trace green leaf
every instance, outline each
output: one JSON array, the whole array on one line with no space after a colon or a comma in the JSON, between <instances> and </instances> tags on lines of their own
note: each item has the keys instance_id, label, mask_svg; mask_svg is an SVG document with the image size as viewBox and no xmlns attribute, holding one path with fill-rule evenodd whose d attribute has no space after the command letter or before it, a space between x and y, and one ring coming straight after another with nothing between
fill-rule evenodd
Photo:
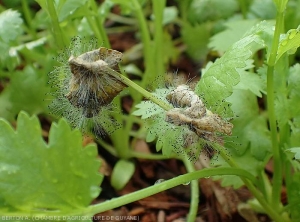
<instances>
[{"instance_id":1,"label":"green leaf","mask_svg":"<svg viewBox=\"0 0 300 222\"><path fill-rule=\"evenodd\" d=\"M207 22L200 25L191 26L190 24L186 23L183 25L181 33L184 42L187 46L187 53L195 60L201 60L205 59L206 55L208 52L208 47L207 47L209 40L211 34L212 24L211 22Z\"/></svg>"},{"instance_id":2,"label":"green leaf","mask_svg":"<svg viewBox=\"0 0 300 222\"><path fill-rule=\"evenodd\" d=\"M294 54L299 46L300 46L300 26L297 27L299 28L289 30L281 39L279 43L279 45L276 58L276 63L280 57L285 53L287 52L289 54Z\"/></svg>"},{"instance_id":3,"label":"green leaf","mask_svg":"<svg viewBox=\"0 0 300 222\"><path fill-rule=\"evenodd\" d=\"M235 89L238 87L234 87L233 94L227 99L232 105L232 109L237 117L231 121L234 125L233 132L233 136L225 138L225 146L228 150L227 151L232 159L236 162L238 166L250 172L255 176L259 175L269 157L270 153L271 142L266 117L260 115L256 96L248 90ZM214 178L218 179L222 178L222 186L233 186L237 188L243 185L242 180L236 176L222 176ZM216 166L229 166L223 158L219 156L220 157L214 159L211 163Z\"/></svg>"},{"instance_id":4,"label":"green leaf","mask_svg":"<svg viewBox=\"0 0 300 222\"><path fill-rule=\"evenodd\" d=\"M300 158L300 147L296 147L292 148L286 150L289 151L295 154L294 156L296 160L297 158L299 161Z\"/></svg>"},{"instance_id":5,"label":"green leaf","mask_svg":"<svg viewBox=\"0 0 300 222\"><path fill-rule=\"evenodd\" d=\"M239 167L247 171L255 176L259 175L257 174L263 170L263 168L262 164L255 158L250 154L250 150L249 150L241 156L236 153L237 152L231 151L230 152L230 156ZM237 189L244 185L243 181L238 176L226 175L224 176L215 176L213 177L215 180L222 179L221 185L224 187L229 186L233 186L234 189ZM228 167L229 167L229 165L221 156L217 156L211 160L211 165L215 166Z\"/></svg>"},{"instance_id":6,"label":"green leaf","mask_svg":"<svg viewBox=\"0 0 300 222\"><path fill-rule=\"evenodd\" d=\"M23 29L22 27L23 21L20 16L21 16L19 12L9 9L0 14L0 52L1 50L0 57L0 66L3 66L8 68L9 70L13 70L18 63L19 63L18 58L14 55L9 54L9 53L11 42L16 40L18 36L22 33Z\"/></svg>"},{"instance_id":7,"label":"green leaf","mask_svg":"<svg viewBox=\"0 0 300 222\"><path fill-rule=\"evenodd\" d=\"M142 101L142 102L136 105L135 107L139 109L135 111L131 114L138 116L141 116L142 119L146 119L154 115L158 114L162 112L162 109L161 109L152 103L153 102L147 101Z\"/></svg>"},{"instance_id":8,"label":"green leaf","mask_svg":"<svg viewBox=\"0 0 300 222\"><path fill-rule=\"evenodd\" d=\"M23 110L31 114L39 114L47 111L47 101L44 101L45 95L49 90L47 83L47 75L40 70L38 70L29 65L21 71L17 71L11 74L10 84L7 86L0 96L0 116L5 118L9 120L13 120L18 113Z\"/></svg>"},{"instance_id":9,"label":"green leaf","mask_svg":"<svg viewBox=\"0 0 300 222\"><path fill-rule=\"evenodd\" d=\"M227 50L237 41L241 38L243 37L243 35L257 23L257 20L241 20L237 21L231 21L227 22L224 24L226 28L225 30L219 33L218 33L211 38L208 46L214 50L217 50L223 52Z\"/></svg>"},{"instance_id":10,"label":"green leaf","mask_svg":"<svg viewBox=\"0 0 300 222\"><path fill-rule=\"evenodd\" d=\"M296 132L300 130L300 126L296 123L297 118L299 118L300 108L297 104L299 104L300 98L300 74L299 76L300 69L300 65L296 63L296 65L292 67L287 71L288 75L283 83L283 86L280 88L279 84L276 89L280 89L280 92L276 94L275 106L276 116L278 116L278 120L277 120L280 127L282 127L289 122L292 126L293 130L293 132Z\"/></svg>"},{"instance_id":11,"label":"green leaf","mask_svg":"<svg viewBox=\"0 0 300 222\"><path fill-rule=\"evenodd\" d=\"M175 6L171 6L169 7L165 7L163 13L163 25L169 24L173 22L177 19L178 15L178 11L176 7Z\"/></svg>"},{"instance_id":12,"label":"green leaf","mask_svg":"<svg viewBox=\"0 0 300 222\"><path fill-rule=\"evenodd\" d=\"M141 116L142 119L146 119L150 117L154 116L161 113L164 113L164 109L154 104L150 101L143 101L137 105L134 107L139 108L131 114L138 116ZM153 95L167 103L169 103L166 98L166 95L171 92L173 88L169 87L171 88L166 89L166 88L161 89L157 89L154 93L152 93Z\"/></svg>"},{"instance_id":13,"label":"green leaf","mask_svg":"<svg viewBox=\"0 0 300 222\"><path fill-rule=\"evenodd\" d=\"M248 18L256 18L262 20L270 20L275 18L276 16L276 8L272 0L263 0L265 1L258 0L254 0L249 10Z\"/></svg>"},{"instance_id":14,"label":"green leaf","mask_svg":"<svg viewBox=\"0 0 300 222\"><path fill-rule=\"evenodd\" d=\"M172 124L165 121L166 115L165 110L158 106L159 105L154 104L149 101L144 101L136 106L138 109L132 114L142 116L142 119L146 119L147 134L146 139L147 142L151 142L157 139L156 144L156 151L162 151L162 154L168 157L175 153L179 155L185 155L189 158L194 158L194 152L189 152L192 150L184 149L187 140L186 135L191 133L186 126L176 126ZM169 88L158 89L153 93L153 95L167 103L171 104L167 101L166 96L174 89L171 87ZM202 148L198 146L198 149ZM191 153L191 155L188 154Z\"/></svg>"},{"instance_id":15,"label":"green leaf","mask_svg":"<svg viewBox=\"0 0 300 222\"><path fill-rule=\"evenodd\" d=\"M139 10L137 9L136 8L136 7L140 7L135 5L137 4L133 4L133 2L131 1L115 0L105 0L108 2L112 2L114 4L118 4L120 6L122 14L125 15L123 14L127 15L129 14L134 10ZM141 8L142 6L145 2L145 0L138 0L140 6Z\"/></svg>"},{"instance_id":16,"label":"green leaf","mask_svg":"<svg viewBox=\"0 0 300 222\"><path fill-rule=\"evenodd\" d=\"M65 20L70 16L75 13L75 11L79 9L86 4L88 0L74 0L70 1L62 1L64 2L61 7L59 11L58 12L58 16L59 22L61 22Z\"/></svg>"},{"instance_id":17,"label":"green leaf","mask_svg":"<svg viewBox=\"0 0 300 222\"><path fill-rule=\"evenodd\" d=\"M234 12L238 10L238 5L237 1L233 0L225 0L227 1L219 0L212 0L208 1L198 0L193 0L190 5L188 9L188 16L189 20L193 23L201 23L207 21L215 21L227 18L231 16Z\"/></svg>"},{"instance_id":18,"label":"green leaf","mask_svg":"<svg viewBox=\"0 0 300 222\"><path fill-rule=\"evenodd\" d=\"M299 212L300 206L300 195L299 191L300 183L300 173L298 172L294 174L292 178L289 179L293 180L288 184L287 189L288 202L288 206L287 206L291 214L293 221L299 221L300 219L300 210Z\"/></svg>"},{"instance_id":19,"label":"green leaf","mask_svg":"<svg viewBox=\"0 0 300 222\"><path fill-rule=\"evenodd\" d=\"M1 215L5 215L8 209L12 209L20 211L41 211L44 215L47 210L58 210L62 212L82 208L88 206L93 199L99 195L99 185L102 181L102 177L98 172L99 166L99 162L96 158L97 154L97 149L95 145L91 144L83 148L81 135L78 130L72 131L66 121L62 119L56 124L52 124L49 135L49 141L47 145L41 136L41 130L37 117L29 117L26 113L21 112L18 117L16 131L3 119L0 120L0 151L3 155L0 155L0 193Z\"/></svg>"},{"instance_id":20,"label":"green leaf","mask_svg":"<svg viewBox=\"0 0 300 222\"><path fill-rule=\"evenodd\" d=\"M240 71L240 81L235 87L235 89L249 90L254 94L259 97L262 97L262 93L266 94L266 86L261 76L258 75L254 73L249 72L242 70L244 71Z\"/></svg>"},{"instance_id":21,"label":"green leaf","mask_svg":"<svg viewBox=\"0 0 300 222\"><path fill-rule=\"evenodd\" d=\"M117 190L121 190L128 182L132 176L135 170L135 166L133 162L132 161L124 160L123 161L122 159L118 161L114 167L113 170L111 178L111 185Z\"/></svg>"},{"instance_id":22,"label":"green leaf","mask_svg":"<svg viewBox=\"0 0 300 222\"><path fill-rule=\"evenodd\" d=\"M196 86L195 91L198 95L203 95L207 107L212 107L211 109L213 112L225 117L230 117L233 115L231 110L227 107L231 105L225 99L232 94L233 86L237 85L240 81L240 75L246 70L252 67L252 62L251 58L257 50L265 47L265 39L271 28L268 22L261 22L250 30L242 39L237 42L220 58L204 70L202 72L202 77Z\"/></svg>"},{"instance_id":23,"label":"green leaf","mask_svg":"<svg viewBox=\"0 0 300 222\"><path fill-rule=\"evenodd\" d=\"M267 123L267 119L259 114L259 109L256 96L247 90L243 90L235 89L232 94L227 100L232 103L232 109L236 116L237 116L232 122L234 126L233 131L233 138L227 138L227 142L226 147L234 148L238 155L243 155L247 149L251 149L251 155L260 161L264 161L270 151L271 144L270 139L270 134ZM234 143L230 141L234 139Z\"/></svg>"},{"instance_id":24,"label":"green leaf","mask_svg":"<svg viewBox=\"0 0 300 222\"><path fill-rule=\"evenodd\" d=\"M11 41L16 39L18 35L20 35L22 31L21 26L23 22L23 21L20 16L21 16L19 12L9 9L0 14L0 28L1 26L0 33L0 37L2 41L7 43Z\"/></svg>"}]
</instances>

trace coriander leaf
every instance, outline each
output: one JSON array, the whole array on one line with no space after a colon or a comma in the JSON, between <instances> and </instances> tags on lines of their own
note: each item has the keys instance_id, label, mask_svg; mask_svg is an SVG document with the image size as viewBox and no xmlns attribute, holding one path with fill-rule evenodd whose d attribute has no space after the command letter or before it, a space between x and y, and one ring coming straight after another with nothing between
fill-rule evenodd
<instances>
[{"instance_id":1,"label":"coriander leaf","mask_svg":"<svg viewBox=\"0 0 300 222\"><path fill-rule=\"evenodd\" d=\"M142 119L146 119L147 134L146 139L147 142L151 142L157 139L156 144L156 151L162 151L162 154L168 157L175 153L179 155L185 155L186 157L191 159L194 158L194 152L189 149L184 149L187 141L186 135L191 133L187 127L183 126L176 126L172 124L165 121L166 115L165 110L149 101L145 101L147 102L142 102L136 106L138 109L132 114L142 116ZM166 97L174 88L163 89L158 89L152 94L167 103L169 103L166 98Z\"/></svg>"},{"instance_id":2,"label":"coriander leaf","mask_svg":"<svg viewBox=\"0 0 300 222\"><path fill-rule=\"evenodd\" d=\"M204 99L207 103L206 106L211 107L212 111L226 117L232 116L232 111L227 107L231 105L224 100L231 95L233 90L233 86L237 85L240 81L241 72L243 72L253 66L251 58L256 51L266 46L271 27L269 23L265 22L261 22L254 27L240 40L233 45L222 57L218 59L204 71L201 79L196 86L195 91L198 95L203 95Z\"/></svg>"},{"instance_id":3,"label":"coriander leaf","mask_svg":"<svg viewBox=\"0 0 300 222\"><path fill-rule=\"evenodd\" d=\"M299 119L300 107L295 104L299 104L300 98L300 92L299 94L300 88L300 74L299 76L300 69L300 65L296 63L296 65L290 68L287 72L288 75L286 77L287 81L287 85L285 81L282 87L278 86L276 88L281 90L276 95L275 106L276 116L278 116L278 120L277 120L280 127L288 123L292 124L292 132L295 132L300 131L300 125L298 125L296 121L298 117Z\"/></svg>"},{"instance_id":4,"label":"coriander leaf","mask_svg":"<svg viewBox=\"0 0 300 222\"><path fill-rule=\"evenodd\" d=\"M22 31L21 26L23 22L23 21L20 16L21 16L19 12L9 9L0 14L0 28L1 26L0 33L0 37L2 41L8 43L8 42L16 39L18 35L20 35Z\"/></svg>"},{"instance_id":5,"label":"coriander leaf","mask_svg":"<svg viewBox=\"0 0 300 222\"><path fill-rule=\"evenodd\" d=\"M227 100L232 103L232 109L237 117L232 122L234 126L233 131L233 138L227 138L227 142L226 147L231 147L236 151L238 155L242 155L247 149L251 149L251 155L260 161L264 161L268 154L271 146L270 137L270 133L268 129L267 122L266 118L259 114L259 109L256 96L249 91L245 90L234 89L233 94ZM233 142L230 141L234 138Z\"/></svg>"},{"instance_id":6,"label":"coriander leaf","mask_svg":"<svg viewBox=\"0 0 300 222\"><path fill-rule=\"evenodd\" d=\"M232 137L225 138L225 145L232 159L236 162L238 166L250 172L255 176L263 169L264 163L269 158L271 143L270 136L270 132L269 132L266 118L260 115L256 96L248 90L233 89L233 94L227 100L232 103L232 110L238 117L231 121L234 125ZM222 185L227 186L231 185L237 188L243 185L242 180L236 176L222 176L220 177L215 177L218 179L222 178ZM214 159L211 163L217 166L229 166L222 157L219 157Z\"/></svg>"},{"instance_id":7,"label":"coriander leaf","mask_svg":"<svg viewBox=\"0 0 300 222\"><path fill-rule=\"evenodd\" d=\"M0 116L5 118L9 120L13 120L19 111L23 110L31 114L39 114L45 112L47 109L47 102L43 100L45 99L45 95L49 90L47 83L47 75L40 70L38 70L29 65L21 71L16 71L12 73L9 85L5 89L0 96Z\"/></svg>"},{"instance_id":8,"label":"coriander leaf","mask_svg":"<svg viewBox=\"0 0 300 222\"><path fill-rule=\"evenodd\" d=\"M20 16L20 13L16 11L9 9L0 14L0 52L1 50L0 57L0 64L5 67L6 67L10 70L13 70L18 63L18 59L14 54L13 56L9 54L10 44L12 41L16 40L18 36L22 33L22 27L23 21Z\"/></svg>"},{"instance_id":9,"label":"coriander leaf","mask_svg":"<svg viewBox=\"0 0 300 222\"><path fill-rule=\"evenodd\" d=\"M217 50L222 52L227 50L237 41L241 38L242 38L246 31L247 31L257 23L257 20L242 20L238 21L230 21L224 24L226 28L225 30L219 33L218 33L211 38L208 46L214 50Z\"/></svg>"},{"instance_id":10,"label":"coriander leaf","mask_svg":"<svg viewBox=\"0 0 300 222\"><path fill-rule=\"evenodd\" d=\"M178 10L175 6L171 6L169 7L165 7L163 13L163 25L169 24L175 21L178 17Z\"/></svg>"},{"instance_id":11,"label":"coriander leaf","mask_svg":"<svg viewBox=\"0 0 300 222\"><path fill-rule=\"evenodd\" d=\"M235 89L238 89L249 90L254 94L259 97L262 97L262 93L266 94L266 87L260 76L253 73L242 70L240 73L240 81L235 87Z\"/></svg>"},{"instance_id":12,"label":"coriander leaf","mask_svg":"<svg viewBox=\"0 0 300 222\"><path fill-rule=\"evenodd\" d=\"M300 147L295 147L293 148L287 149L287 151L289 151L293 153L295 153L295 155L294 155L296 160L297 158L299 161L300 157Z\"/></svg>"},{"instance_id":13,"label":"coriander leaf","mask_svg":"<svg viewBox=\"0 0 300 222\"><path fill-rule=\"evenodd\" d=\"M211 34L212 24L211 22L207 22L202 24L193 26L188 23L184 23L181 33L184 42L187 46L187 53L195 60L203 60L206 56L208 49L207 45Z\"/></svg>"},{"instance_id":14,"label":"coriander leaf","mask_svg":"<svg viewBox=\"0 0 300 222\"><path fill-rule=\"evenodd\" d=\"M161 113L164 113L164 109L154 104L150 101L143 101L137 105L136 106L137 110L132 113L134 115L143 117L142 118L142 119L146 119L150 117L154 116ZM153 95L166 103L170 104L169 103L166 98L166 95L171 92L173 88L171 87L167 89L165 88L161 89L157 89L154 93L152 93Z\"/></svg>"},{"instance_id":15,"label":"coriander leaf","mask_svg":"<svg viewBox=\"0 0 300 222\"><path fill-rule=\"evenodd\" d=\"M299 76L300 70L300 64L297 64L290 68L289 72L287 89L288 91L288 98L289 98L288 102L288 106L290 110L289 112L291 116L289 118L293 120L290 122L292 131L291 136L291 142L292 146L300 146L300 139L299 141L300 135L300 115L299 117L300 110L300 106L298 105L300 100L300 74Z\"/></svg>"},{"instance_id":16,"label":"coriander leaf","mask_svg":"<svg viewBox=\"0 0 300 222\"><path fill-rule=\"evenodd\" d=\"M254 0L249 10L248 18L257 18L261 20L267 20L274 19L276 16L276 8L272 0L263 0L265 1L258 0Z\"/></svg>"},{"instance_id":17,"label":"coriander leaf","mask_svg":"<svg viewBox=\"0 0 300 222\"><path fill-rule=\"evenodd\" d=\"M188 9L188 17L190 22L193 23L201 23L207 21L215 21L230 17L234 12L238 10L238 5L237 1L233 0L225 0L227 1L219 0L212 0L208 1L198 0L193 0L190 4L189 8Z\"/></svg>"},{"instance_id":18,"label":"coriander leaf","mask_svg":"<svg viewBox=\"0 0 300 222\"><path fill-rule=\"evenodd\" d=\"M136 105L135 107L139 109L135 111L131 114L138 116L141 116L142 119L146 119L154 115L161 113L163 110L163 109L157 106L151 102L149 101L142 101L142 102Z\"/></svg>"},{"instance_id":19,"label":"coriander leaf","mask_svg":"<svg viewBox=\"0 0 300 222\"><path fill-rule=\"evenodd\" d=\"M58 18L60 22L64 21L67 18L73 14L74 14L75 11L79 9L86 4L87 4L87 0L74 0L70 1L61 1L64 2L58 12Z\"/></svg>"},{"instance_id":20,"label":"coriander leaf","mask_svg":"<svg viewBox=\"0 0 300 222\"><path fill-rule=\"evenodd\" d=\"M300 174L299 172L295 172L297 173L293 174L292 178L289 179L293 180L289 183L288 182L287 191L288 201L288 205L293 221L299 221L300 219L300 210L299 212L300 204L300 195L299 191L300 183Z\"/></svg>"},{"instance_id":21,"label":"coriander leaf","mask_svg":"<svg viewBox=\"0 0 300 222\"><path fill-rule=\"evenodd\" d=\"M280 57L285 53L287 52L289 54L294 54L299 46L300 46L300 26L297 27L299 28L290 30L284 35L283 35L279 43L279 45L276 58L276 63Z\"/></svg>"},{"instance_id":22,"label":"coriander leaf","mask_svg":"<svg viewBox=\"0 0 300 222\"><path fill-rule=\"evenodd\" d=\"M249 150L241 156L234 152L235 151L230 151L230 156L235 162L239 167L249 172L255 176L257 176L259 171L260 173L263 168L261 162L259 161L250 154L250 150ZM213 177L215 180L222 179L221 185L225 187L226 186L233 186L234 189L237 189L243 185L244 185L243 181L237 176L230 175L228 175L223 176L215 176ZM211 165L216 166L229 167L229 164L220 156L217 157L219 158L213 158L211 161Z\"/></svg>"},{"instance_id":23,"label":"coriander leaf","mask_svg":"<svg viewBox=\"0 0 300 222\"><path fill-rule=\"evenodd\" d=\"M11 127L8 122L2 119L0 121L0 152L4 155L0 155L0 181L0 207L1 215L5 215L9 207L14 211L40 211L45 215L47 210L57 210L61 212L82 208L88 206L93 199L99 195L99 185L102 180L102 176L98 174L99 162L96 158L97 154L97 150L96 146L92 144L82 147L82 136L78 130L73 131L63 118L56 124L52 124L49 135L49 141L47 145L41 136L41 129L37 117L29 117L26 113L22 112L18 115L16 131Z\"/></svg>"}]
</instances>

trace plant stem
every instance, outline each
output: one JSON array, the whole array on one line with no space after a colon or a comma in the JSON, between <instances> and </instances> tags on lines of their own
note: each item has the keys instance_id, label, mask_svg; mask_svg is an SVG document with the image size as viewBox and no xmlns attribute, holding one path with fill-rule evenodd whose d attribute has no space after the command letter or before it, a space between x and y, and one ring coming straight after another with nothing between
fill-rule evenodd
<instances>
[{"instance_id":1,"label":"plant stem","mask_svg":"<svg viewBox=\"0 0 300 222\"><path fill-rule=\"evenodd\" d=\"M247 187L252 194L259 202L266 212L274 221L281 222L285 221L277 212L273 207L269 205L262 193L257 190L253 184L253 181L250 181L244 177L241 179ZM239 168L239 167L230 156L225 153L224 148L220 145L216 143L214 143L213 146L215 148L220 152L220 154L225 161L231 166L235 168ZM219 168L214 168L217 169Z\"/></svg>"},{"instance_id":2,"label":"plant stem","mask_svg":"<svg viewBox=\"0 0 300 222\"><path fill-rule=\"evenodd\" d=\"M275 31L270 54L268 61L267 76L267 101L269 120L271 133L272 145L273 163L274 161L273 180L272 203L274 209L279 211L281 201L280 200L281 189L282 183L282 166L281 162L279 146L277 136L277 131L275 111L274 104L275 99L274 86L274 69L276 58L278 46L279 42L280 34L283 30L284 24L284 12L278 12L277 10Z\"/></svg>"},{"instance_id":3,"label":"plant stem","mask_svg":"<svg viewBox=\"0 0 300 222\"><path fill-rule=\"evenodd\" d=\"M37 34L35 29L32 26L32 19L31 12L28 5L30 3L27 1L22 1L22 7L24 15L24 17L28 26L28 32L32 35L33 39L36 39L37 38Z\"/></svg>"},{"instance_id":4,"label":"plant stem","mask_svg":"<svg viewBox=\"0 0 300 222\"><path fill-rule=\"evenodd\" d=\"M110 48L110 43L108 39L108 37L104 28L104 25L105 17L95 16L95 21L92 22L96 24L93 24L93 25L97 30L97 32L103 42L103 46L107 48ZM95 2L95 0L91 0L91 7L94 14L96 15L98 14L97 10L97 6ZM98 37L98 41L100 40Z\"/></svg>"},{"instance_id":5,"label":"plant stem","mask_svg":"<svg viewBox=\"0 0 300 222\"><path fill-rule=\"evenodd\" d=\"M142 95L156 104L167 111L173 108L172 107L172 106L159 99L146 90L135 83L126 77L115 71L113 69L107 68L107 70L111 76L112 76L121 81L126 85L131 87L137 91Z\"/></svg>"},{"instance_id":6,"label":"plant stem","mask_svg":"<svg viewBox=\"0 0 300 222\"><path fill-rule=\"evenodd\" d=\"M246 1L242 0L238 0L241 10L243 18L244 19L248 18L247 17L247 6Z\"/></svg>"},{"instance_id":7,"label":"plant stem","mask_svg":"<svg viewBox=\"0 0 300 222\"><path fill-rule=\"evenodd\" d=\"M168 157L166 155L158 154L153 154L138 152L130 150L129 149L128 158L135 158L153 160L163 160L173 158L177 158L176 156ZM108 144L102 140L98 139L97 142L98 143L107 151L112 155L115 156L117 156L118 153L116 152L115 148Z\"/></svg>"},{"instance_id":8,"label":"plant stem","mask_svg":"<svg viewBox=\"0 0 300 222\"><path fill-rule=\"evenodd\" d=\"M63 212L59 211L28 212L0 212L1 215L33 218L37 219L38 217L63 216L73 216L80 215L78 216L87 215L92 216L99 213L119 207L124 205L150 196L169 189L179 185L185 184L193 180L197 180L201 178L220 175L234 175L242 177L245 177L251 181L254 181L255 179L250 173L242 169L238 169L225 167L218 167L220 168L209 169L205 169L188 173L149 187L132 193L97 204L85 208L81 208Z\"/></svg>"},{"instance_id":9,"label":"plant stem","mask_svg":"<svg viewBox=\"0 0 300 222\"><path fill-rule=\"evenodd\" d=\"M133 5L134 11L138 20L141 33L141 38L143 43L143 47L145 64L150 64L151 62L152 57L151 40L150 34L147 25L147 23L144 16L142 9L138 0L131 0Z\"/></svg>"},{"instance_id":10,"label":"plant stem","mask_svg":"<svg viewBox=\"0 0 300 222\"><path fill-rule=\"evenodd\" d=\"M198 180L192 180L191 183L191 199L187 222L192 222L196 221L197 211L198 211L199 197L199 187ZM188 172L190 173L195 171L194 165L186 158L183 158L183 161Z\"/></svg>"},{"instance_id":11,"label":"plant stem","mask_svg":"<svg viewBox=\"0 0 300 222\"><path fill-rule=\"evenodd\" d=\"M54 5L54 1L52 0L47 0L47 4L50 17L52 22L53 28L53 34L56 42L59 48L64 48L66 45L64 41L64 37L61 29L59 23L58 19Z\"/></svg>"},{"instance_id":12,"label":"plant stem","mask_svg":"<svg viewBox=\"0 0 300 222\"><path fill-rule=\"evenodd\" d=\"M154 44L153 46L154 50L154 54L155 56L151 59L154 60L155 68L155 73L156 75L160 75L164 73L164 66L163 45L163 15L164 9L166 2L166 0L152 0L153 6L155 31L154 34ZM153 87L156 88L155 84ZM152 74L152 76L156 76L154 75Z\"/></svg>"}]
</instances>

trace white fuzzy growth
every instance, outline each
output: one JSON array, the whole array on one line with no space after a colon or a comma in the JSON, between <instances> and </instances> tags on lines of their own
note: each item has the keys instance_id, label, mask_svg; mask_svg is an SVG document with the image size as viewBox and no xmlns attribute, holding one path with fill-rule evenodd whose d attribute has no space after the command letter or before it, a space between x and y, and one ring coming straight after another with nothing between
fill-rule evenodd
<instances>
[{"instance_id":1,"label":"white fuzzy growth","mask_svg":"<svg viewBox=\"0 0 300 222\"><path fill-rule=\"evenodd\" d=\"M119 93L121 85L114 79L107 75L107 67L116 68L122 57L122 53L112 50L104 48L95 49L96 45L94 40L87 42L76 36L72 41L70 46L64 53L60 54L57 58L62 65L49 74L49 83L53 89L50 94L55 98L49 106L52 113L57 116L63 116L68 119L71 124L74 128L78 128L85 133L91 133L98 138L107 133L111 133L121 125L111 118L112 109L110 104L114 96L110 97L110 93ZM70 65L72 65L70 70Z\"/></svg>"},{"instance_id":2,"label":"white fuzzy growth","mask_svg":"<svg viewBox=\"0 0 300 222\"><path fill-rule=\"evenodd\" d=\"M211 134L220 133L231 135L233 125L207 109L202 101L188 86L184 85L180 85L169 94L167 95L167 99L176 107L181 107L172 109L166 112L166 121L175 125L179 126L186 125L200 137L207 135L207 138L215 138L210 136Z\"/></svg>"},{"instance_id":3,"label":"white fuzzy growth","mask_svg":"<svg viewBox=\"0 0 300 222\"><path fill-rule=\"evenodd\" d=\"M206 111L205 105L204 104L200 98L186 85L180 85L175 89L168 95L167 94L167 98L175 107L179 107L186 108L185 112L190 113L190 115L194 118L198 118L205 115Z\"/></svg>"}]
</instances>

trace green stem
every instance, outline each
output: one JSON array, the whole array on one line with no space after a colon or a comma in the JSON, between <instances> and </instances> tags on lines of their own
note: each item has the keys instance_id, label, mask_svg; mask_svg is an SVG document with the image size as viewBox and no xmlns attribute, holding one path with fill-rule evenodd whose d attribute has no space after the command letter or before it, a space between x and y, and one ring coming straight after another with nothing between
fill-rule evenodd
<instances>
[{"instance_id":1,"label":"green stem","mask_svg":"<svg viewBox=\"0 0 300 222\"><path fill-rule=\"evenodd\" d=\"M27 1L21 1L22 3L22 7L24 15L24 17L28 26L28 32L32 35L33 39L36 39L37 38L37 34L36 31L32 26L32 18L30 10L28 6L29 2Z\"/></svg>"},{"instance_id":2,"label":"green stem","mask_svg":"<svg viewBox=\"0 0 300 222\"><path fill-rule=\"evenodd\" d=\"M100 32L93 17L92 16L89 9L88 8L87 4L86 7L85 5L86 9L86 11L85 9L87 16L86 14L86 18L90 27L91 28L99 43L104 42Z\"/></svg>"},{"instance_id":3,"label":"green stem","mask_svg":"<svg viewBox=\"0 0 300 222\"><path fill-rule=\"evenodd\" d=\"M179 185L185 184L193 180L197 180L201 178L220 175L234 175L242 177L245 177L251 181L254 181L255 179L250 173L242 169L238 169L225 167L221 167L219 168L209 169L205 169L185 174L171 179L144 189L116 198L97 204L85 208L73 209L75 210L60 212L62 211L54 211L32 212L0 212L1 215L33 218L37 219L37 217L63 216L67 216L86 215L92 216L98 213L104 212L127 204L150 196L169 189Z\"/></svg>"},{"instance_id":4,"label":"green stem","mask_svg":"<svg viewBox=\"0 0 300 222\"><path fill-rule=\"evenodd\" d=\"M107 68L107 70L111 76L112 76L121 81L126 85L131 87L137 91L146 98L150 100L154 103L156 104L167 111L173 108L172 107L172 106L159 99L146 90L135 83L126 77L115 71L113 69Z\"/></svg>"},{"instance_id":5,"label":"green stem","mask_svg":"<svg viewBox=\"0 0 300 222\"><path fill-rule=\"evenodd\" d=\"M254 185L253 181L254 180L250 181L244 177L241 177L241 179L247 187L251 193L258 201L264 209L266 212L274 221L281 222L285 221L286 220L282 218L273 207L269 205L262 193L258 191ZM235 168L239 168L239 167L231 157L226 153L225 154L224 148L220 145L216 143L214 143L213 146L215 148L220 152L220 154L225 161L231 166Z\"/></svg>"},{"instance_id":6,"label":"green stem","mask_svg":"<svg viewBox=\"0 0 300 222\"><path fill-rule=\"evenodd\" d=\"M164 66L163 47L163 13L166 2L166 0L152 0L153 5L154 17L155 32L154 33L154 46L153 44L154 50L154 55L155 55L153 59L155 60L155 72L158 76L164 73ZM152 75L156 76L154 74L154 73ZM152 86L155 87L156 89L156 86Z\"/></svg>"},{"instance_id":7,"label":"green stem","mask_svg":"<svg viewBox=\"0 0 300 222\"><path fill-rule=\"evenodd\" d=\"M57 44L59 48L64 48L66 45L64 41L64 36L60 27L58 19L54 5L54 1L52 0L47 0L47 4L49 13L52 23L53 29L53 33L56 43Z\"/></svg>"},{"instance_id":8,"label":"green stem","mask_svg":"<svg viewBox=\"0 0 300 222\"><path fill-rule=\"evenodd\" d=\"M241 10L243 17L243 19L246 19L247 17L247 8L246 1L242 0L238 0L238 1L240 5Z\"/></svg>"},{"instance_id":9,"label":"green stem","mask_svg":"<svg viewBox=\"0 0 300 222\"><path fill-rule=\"evenodd\" d=\"M192 222L196 221L197 211L198 213L199 195L199 185L198 180L192 180L191 183L191 199L189 211L187 222ZM188 172L190 173L195 171L194 165L186 158L183 158L183 161Z\"/></svg>"},{"instance_id":10,"label":"green stem","mask_svg":"<svg viewBox=\"0 0 300 222\"><path fill-rule=\"evenodd\" d=\"M107 48L110 48L110 43L108 39L107 32L105 30L104 25L105 17L95 16L95 21L93 26L97 29L97 32L103 42L103 46ZM91 7L94 14L94 15L98 15L97 6L95 1L93 0L91 0ZM100 40L98 37L98 41Z\"/></svg>"},{"instance_id":11,"label":"green stem","mask_svg":"<svg viewBox=\"0 0 300 222\"><path fill-rule=\"evenodd\" d=\"M177 158L177 156L175 156L167 157L166 155L158 154L153 154L138 152L129 150L128 157L129 158L133 158L157 160L163 160L173 158ZM118 156L118 154L116 151L116 149L102 140L98 139L97 142L98 143L107 151L112 155L114 156Z\"/></svg>"},{"instance_id":12,"label":"green stem","mask_svg":"<svg viewBox=\"0 0 300 222\"><path fill-rule=\"evenodd\" d=\"M276 58L278 46L279 42L280 34L283 30L284 24L284 12L277 12L276 19L276 23L274 36L272 44L270 56L268 60L267 77L267 101L269 120L271 133L272 147L273 161L274 165L273 169L273 183L272 200L272 204L275 210L279 211L281 201L280 200L281 189L282 183L282 167L279 147L277 135L277 130L275 110L274 103L275 99L274 86L274 69Z\"/></svg>"},{"instance_id":13,"label":"green stem","mask_svg":"<svg viewBox=\"0 0 300 222\"><path fill-rule=\"evenodd\" d=\"M142 9L138 0L131 0L133 5L133 6L137 19L138 20L141 33L141 37L143 44L143 49L144 53L145 64L149 64L151 63L152 55L151 43L151 39L148 27L147 28L147 23L143 13Z\"/></svg>"}]
</instances>

